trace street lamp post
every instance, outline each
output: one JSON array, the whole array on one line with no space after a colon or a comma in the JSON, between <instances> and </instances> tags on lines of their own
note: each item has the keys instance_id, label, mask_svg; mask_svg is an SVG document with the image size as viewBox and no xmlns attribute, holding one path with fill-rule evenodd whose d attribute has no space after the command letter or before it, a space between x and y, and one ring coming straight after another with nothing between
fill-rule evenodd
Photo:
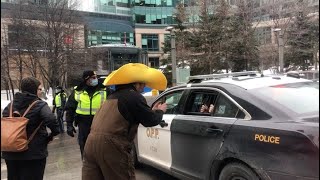
<instances>
[{"instance_id":1,"label":"street lamp post","mask_svg":"<svg viewBox=\"0 0 320 180\"><path fill-rule=\"evenodd\" d=\"M171 26L170 26L165 29L166 31L170 31L171 39L171 52L172 68L172 86L176 86L176 50L175 35L174 28Z\"/></svg>"},{"instance_id":2,"label":"street lamp post","mask_svg":"<svg viewBox=\"0 0 320 180\"><path fill-rule=\"evenodd\" d=\"M274 29L274 32L280 32L278 33L278 37L279 53L279 59L280 73L283 74L284 64L284 42L283 38L284 34L283 30L281 28L278 28Z\"/></svg>"}]
</instances>

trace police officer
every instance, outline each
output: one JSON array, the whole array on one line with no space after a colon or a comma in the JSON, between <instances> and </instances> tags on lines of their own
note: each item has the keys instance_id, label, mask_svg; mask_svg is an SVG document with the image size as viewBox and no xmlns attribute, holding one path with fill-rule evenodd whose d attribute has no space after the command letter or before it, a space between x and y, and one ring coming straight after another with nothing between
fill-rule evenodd
<instances>
[{"instance_id":1,"label":"police officer","mask_svg":"<svg viewBox=\"0 0 320 180\"><path fill-rule=\"evenodd\" d=\"M83 156L83 151L85 144L87 138L89 133L93 118L97 111L103 103L106 100L107 96L110 92L109 88L107 88L101 83L99 83L96 73L93 71L89 70L83 72L83 82L76 86L71 94L68 99L65 109L66 113L67 129L67 134L72 137L74 137L74 133L76 133L75 127L72 125L78 126L79 133L78 134L78 141L80 148L82 158Z\"/></svg>"},{"instance_id":2,"label":"police officer","mask_svg":"<svg viewBox=\"0 0 320 180\"><path fill-rule=\"evenodd\" d=\"M56 89L56 93L53 100L53 107L52 112L54 113L56 109L57 118L59 123L60 132L62 133L64 132L64 128L63 119L64 109L66 102L67 95L66 94L61 86L57 86Z\"/></svg>"}]
</instances>

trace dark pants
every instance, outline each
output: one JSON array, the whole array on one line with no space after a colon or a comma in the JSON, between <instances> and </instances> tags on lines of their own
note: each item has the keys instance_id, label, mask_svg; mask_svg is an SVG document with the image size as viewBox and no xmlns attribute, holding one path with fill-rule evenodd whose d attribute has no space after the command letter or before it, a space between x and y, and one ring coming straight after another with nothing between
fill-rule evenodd
<instances>
[{"instance_id":1,"label":"dark pants","mask_svg":"<svg viewBox=\"0 0 320 180\"><path fill-rule=\"evenodd\" d=\"M91 124L92 124L92 120L82 120L78 122L78 132L79 130L78 137L78 141L80 148L81 154L82 160L83 158L83 153L86 141L90 132Z\"/></svg>"},{"instance_id":2,"label":"dark pants","mask_svg":"<svg viewBox=\"0 0 320 180\"><path fill-rule=\"evenodd\" d=\"M63 133L64 132L64 128L63 115L63 109L61 108L57 108L57 112L56 110L57 114L57 117L59 125L60 131L61 132Z\"/></svg>"},{"instance_id":3,"label":"dark pants","mask_svg":"<svg viewBox=\"0 0 320 180\"><path fill-rule=\"evenodd\" d=\"M7 167L7 174L8 180L42 180L44 174L46 162L46 158L42 159L36 160L5 160Z\"/></svg>"}]
</instances>

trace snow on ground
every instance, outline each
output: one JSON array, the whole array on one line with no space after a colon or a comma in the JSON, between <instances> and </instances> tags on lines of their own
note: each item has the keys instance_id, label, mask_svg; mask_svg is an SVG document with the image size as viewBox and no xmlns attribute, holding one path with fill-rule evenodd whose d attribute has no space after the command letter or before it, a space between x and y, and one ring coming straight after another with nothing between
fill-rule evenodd
<instances>
[{"instance_id":1,"label":"snow on ground","mask_svg":"<svg viewBox=\"0 0 320 180\"><path fill-rule=\"evenodd\" d=\"M13 97L9 97L9 100L7 96L6 90L1 90L1 118L2 116L2 112L5 107L12 101L10 99ZM53 97L51 93L49 92L46 96L46 98L41 99L44 100L49 105L50 109L53 105L52 102L53 104ZM18 88L17 90L16 88L15 92L19 92Z\"/></svg>"},{"instance_id":2,"label":"snow on ground","mask_svg":"<svg viewBox=\"0 0 320 180\"><path fill-rule=\"evenodd\" d=\"M2 112L5 107L11 102L8 100L1 99L1 118L2 116Z\"/></svg>"}]
</instances>

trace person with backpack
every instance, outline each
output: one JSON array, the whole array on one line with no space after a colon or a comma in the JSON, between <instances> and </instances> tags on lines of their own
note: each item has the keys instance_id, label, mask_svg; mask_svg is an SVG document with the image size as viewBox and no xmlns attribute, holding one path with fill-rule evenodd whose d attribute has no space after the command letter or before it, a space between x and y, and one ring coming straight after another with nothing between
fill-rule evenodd
<instances>
[{"instance_id":1,"label":"person with backpack","mask_svg":"<svg viewBox=\"0 0 320 180\"><path fill-rule=\"evenodd\" d=\"M48 151L47 146L49 142L53 140L53 137L59 134L59 125L55 116L51 111L47 103L40 99L39 97L42 91L42 87L40 81L32 77L28 77L21 80L20 90L22 91L15 94L13 100L3 111L3 117L8 117L14 113L13 117L23 115L27 109L28 111L25 115L25 118L29 119L26 126L27 138L30 139L27 150L18 152L4 151L2 148L2 157L5 161L7 168L7 180L41 180L43 179ZM47 127L51 130L50 135L47 131ZM28 108L31 104L34 105L28 110ZM32 133L34 135L31 139Z\"/></svg>"}]
</instances>

